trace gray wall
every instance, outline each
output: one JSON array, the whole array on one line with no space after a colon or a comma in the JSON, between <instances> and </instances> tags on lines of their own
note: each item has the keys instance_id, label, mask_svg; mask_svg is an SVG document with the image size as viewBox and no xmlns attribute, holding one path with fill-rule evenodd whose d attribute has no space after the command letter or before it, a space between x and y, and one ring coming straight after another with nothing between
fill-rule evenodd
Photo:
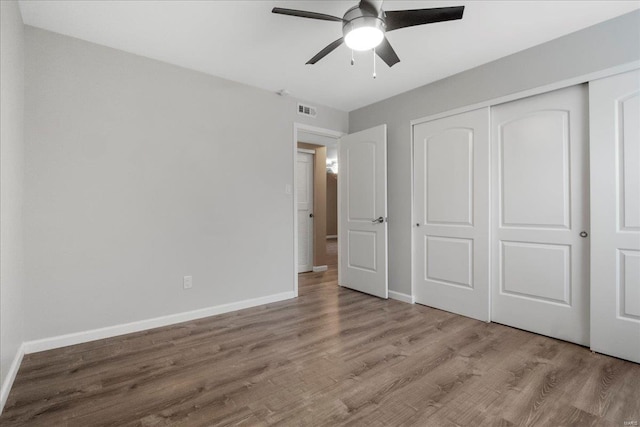
<instances>
[{"instance_id":1,"label":"gray wall","mask_svg":"<svg viewBox=\"0 0 640 427\"><path fill-rule=\"evenodd\" d=\"M411 294L411 193L411 155L410 124L411 120L557 82L618 65L640 60L640 10L619 17L498 60L351 112L349 116L349 127L351 133L384 123L388 124L389 257L389 276L390 290Z\"/></svg>"},{"instance_id":2,"label":"gray wall","mask_svg":"<svg viewBox=\"0 0 640 427\"><path fill-rule=\"evenodd\" d=\"M25 326L27 341L209 307L293 290L293 198L285 193L285 185L293 183L293 121L346 132L348 113L319 106L317 120L296 115L296 100L251 87L31 27L26 27L25 154L26 158L25 227L27 281ZM194 287L186 291L182 288L183 275L193 275Z\"/></svg>"},{"instance_id":3,"label":"gray wall","mask_svg":"<svg viewBox=\"0 0 640 427\"><path fill-rule=\"evenodd\" d=\"M10 366L23 340L23 289L24 285L23 260L23 223L22 219L23 199L24 139L23 135L24 85L23 75L24 69L24 28L17 1L0 1L0 384L4 384Z\"/></svg>"}]
</instances>

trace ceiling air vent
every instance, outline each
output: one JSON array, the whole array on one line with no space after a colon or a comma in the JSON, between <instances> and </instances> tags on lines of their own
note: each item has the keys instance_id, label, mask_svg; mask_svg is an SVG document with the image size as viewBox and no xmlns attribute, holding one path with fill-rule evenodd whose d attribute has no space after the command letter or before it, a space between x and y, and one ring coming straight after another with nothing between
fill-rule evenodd
<instances>
[{"instance_id":1,"label":"ceiling air vent","mask_svg":"<svg viewBox=\"0 0 640 427\"><path fill-rule=\"evenodd\" d=\"M298 114L314 118L317 116L317 112L315 107L310 106L299 103L297 105L297 110Z\"/></svg>"}]
</instances>

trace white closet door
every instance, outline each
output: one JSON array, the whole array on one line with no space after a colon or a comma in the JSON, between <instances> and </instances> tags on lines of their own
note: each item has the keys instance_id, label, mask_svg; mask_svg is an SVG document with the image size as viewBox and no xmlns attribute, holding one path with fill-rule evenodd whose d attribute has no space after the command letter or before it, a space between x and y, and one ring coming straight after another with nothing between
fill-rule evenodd
<instances>
[{"instance_id":1,"label":"white closet door","mask_svg":"<svg viewBox=\"0 0 640 427\"><path fill-rule=\"evenodd\" d=\"M489 320L489 238L489 110L485 108L421 124L414 126L414 194L413 259L414 289L416 302L485 321Z\"/></svg>"},{"instance_id":2,"label":"white closet door","mask_svg":"<svg viewBox=\"0 0 640 427\"><path fill-rule=\"evenodd\" d=\"M313 271L313 185L314 155L308 152L299 150L297 153L296 176L297 205L298 223L298 273Z\"/></svg>"},{"instance_id":3,"label":"white closet door","mask_svg":"<svg viewBox=\"0 0 640 427\"><path fill-rule=\"evenodd\" d=\"M591 348L596 351L640 363L640 71L634 71L589 83L589 93L591 145L591 219L592 223L591 252L592 256L591 279Z\"/></svg>"},{"instance_id":4,"label":"white closet door","mask_svg":"<svg viewBox=\"0 0 640 427\"><path fill-rule=\"evenodd\" d=\"M581 85L492 107L493 209L493 221L492 320L519 328L584 345L589 345L589 242L585 235L588 231L588 161L587 96L586 85Z\"/></svg>"}]
</instances>

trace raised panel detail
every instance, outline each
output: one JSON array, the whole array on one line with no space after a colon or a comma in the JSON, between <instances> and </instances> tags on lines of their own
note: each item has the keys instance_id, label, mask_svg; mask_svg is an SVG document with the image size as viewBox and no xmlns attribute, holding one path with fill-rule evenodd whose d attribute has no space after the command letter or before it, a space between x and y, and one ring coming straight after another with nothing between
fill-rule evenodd
<instances>
[{"instance_id":1,"label":"raised panel detail","mask_svg":"<svg viewBox=\"0 0 640 427\"><path fill-rule=\"evenodd\" d=\"M375 143L362 143L351 146L347 151L348 172L347 181L349 196L347 216L349 221L365 221L369 222L376 217L375 212L375 186L376 182L375 159Z\"/></svg>"},{"instance_id":2,"label":"raised panel detail","mask_svg":"<svg viewBox=\"0 0 640 427\"><path fill-rule=\"evenodd\" d=\"M425 236L425 280L430 280L453 285L473 288L473 239L467 239L429 236Z\"/></svg>"},{"instance_id":3,"label":"raised panel detail","mask_svg":"<svg viewBox=\"0 0 640 427\"><path fill-rule=\"evenodd\" d=\"M309 228L310 224L307 211L305 210L301 210L297 212L298 216L298 265L308 265L312 264L310 249L311 247L309 240L310 232Z\"/></svg>"},{"instance_id":4,"label":"raised panel detail","mask_svg":"<svg viewBox=\"0 0 640 427\"><path fill-rule=\"evenodd\" d=\"M640 155L640 118L640 100L639 93L637 92L618 102L618 142L619 179L620 184L618 197L619 221L622 230L633 231L640 231L640 170L637 166Z\"/></svg>"},{"instance_id":5,"label":"raised panel detail","mask_svg":"<svg viewBox=\"0 0 640 427\"><path fill-rule=\"evenodd\" d=\"M567 305L571 305L570 287L571 283L571 247L567 245L544 244L502 241L500 251L500 289L503 294L527 297L548 302L554 302Z\"/></svg>"},{"instance_id":6,"label":"raised panel detail","mask_svg":"<svg viewBox=\"0 0 640 427\"><path fill-rule=\"evenodd\" d=\"M619 308L620 316L626 318L640 321L640 251L632 250L620 250L618 256L619 273L618 282L619 289L618 292L620 300Z\"/></svg>"},{"instance_id":7,"label":"raised panel detail","mask_svg":"<svg viewBox=\"0 0 640 427\"><path fill-rule=\"evenodd\" d=\"M356 268L373 272L377 272L376 257L376 232L349 230L347 234L348 242L347 241L348 257L348 266L352 268Z\"/></svg>"},{"instance_id":8,"label":"raised panel detail","mask_svg":"<svg viewBox=\"0 0 640 427\"><path fill-rule=\"evenodd\" d=\"M424 198L425 203L426 223L441 224L472 225L473 212L473 130L465 128L450 128L429 137L426 142L425 157L426 172L425 177L425 187L426 194Z\"/></svg>"},{"instance_id":9,"label":"raised panel detail","mask_svg":"<svg viewBox=\"0 0 640 427\"><path fill-rule=\"evenodd\" d=\"M500 184L501 214L501 226L512 226L528 228L570 228L570 193L569 112L560 110L548 110L536 112L503 124L499 128Z\"/></svg>"},{"instance_id":10,"label":"raised panel detail","mask_svg":"<svg viewBox=\"0 0 640 427\"><path fill-rule=\"evenodd\" d=\"M308 182L314 178L310 175L313 168L308 165L307 159L303 157L299 157L296 166L296 175L297 203L312 203L309 192Z\"/></svg>"}]
</instances>

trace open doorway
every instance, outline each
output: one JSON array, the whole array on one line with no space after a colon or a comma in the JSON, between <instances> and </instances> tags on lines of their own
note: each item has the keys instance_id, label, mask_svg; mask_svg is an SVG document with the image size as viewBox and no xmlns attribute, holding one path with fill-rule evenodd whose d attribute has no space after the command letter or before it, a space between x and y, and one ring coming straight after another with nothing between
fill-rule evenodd
<instances>
[{"instance_id":1,"label":"open doorway","mask_svg":"<svg viewBox=\"0 0 640 427\"><path fill-rule=\"evenodd\" d=\"M295 161L294 176L294 221L295 293L298 294L299 275L308 273L321 274L330 270L337 278L338 258L337 231L338 217L338 141L342 133L299 124L294 124L294 157Z\"/></svg>"},{"instance_id":2,"label":"open doorway","mask_svg":"<svg viewBox=\"0 0 640 427\"><path fill-rule=\"evenodd\" d=\"M326 190L326 261L329 269L333 268L337 270L338 266L338 173L338 153L337 146L332 147L327 147Z\"/></svg>"}]
</instances>

